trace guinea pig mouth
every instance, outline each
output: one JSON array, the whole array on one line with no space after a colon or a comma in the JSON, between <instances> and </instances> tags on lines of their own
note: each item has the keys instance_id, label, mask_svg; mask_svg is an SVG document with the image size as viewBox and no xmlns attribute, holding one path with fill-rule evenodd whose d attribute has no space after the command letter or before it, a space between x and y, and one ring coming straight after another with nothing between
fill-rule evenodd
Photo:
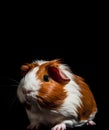
<instances>
[{"instance_id":1,"label":"guinea pig mouth","mask_svg":"<svg viewBox=\"0 0 109 130\"><path fill-rule=\"evenodd\" d=\"M30 95L25 95L26 102L29 103L36 102L36 96Z\"/></svg>"},{"instance_id":2,"label":"guinea pig mouth","mask_svg":"<svg viewBox=\"0 0 109 130\"><path fill-rule=\"evenodd\" d=\"M32 97L31 96L27 96L26 94L25 98L27 102L31 102L32 101Z\"/></svg>"}]
</instances>

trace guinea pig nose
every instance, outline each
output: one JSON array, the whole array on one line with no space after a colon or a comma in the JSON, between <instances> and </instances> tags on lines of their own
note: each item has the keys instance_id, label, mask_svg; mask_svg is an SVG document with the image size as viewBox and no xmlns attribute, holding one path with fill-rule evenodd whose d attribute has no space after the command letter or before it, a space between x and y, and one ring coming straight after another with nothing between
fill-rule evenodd
<instances>
[{"instance_id":1,"label":"guinea pig nose","mask_svg":"<svg viewBox=\"0 0 109 130\"><path fill-rule=\"evenodd\" d=\"M33 91L31 90L23 90L23 93L25 94L29 94Z\"/></svg>"}]
</instances>

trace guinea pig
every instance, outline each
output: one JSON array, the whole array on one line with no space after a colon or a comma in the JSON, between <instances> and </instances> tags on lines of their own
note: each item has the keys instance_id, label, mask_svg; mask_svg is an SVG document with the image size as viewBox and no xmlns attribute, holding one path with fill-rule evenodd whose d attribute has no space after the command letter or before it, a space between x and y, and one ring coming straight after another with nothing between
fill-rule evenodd
<instances>
[{"instance_id":1,"label":"guinea pig","mask_svg":"<svg viewBox=\"0 0 109 130\"><path fill-rule=\"evenodd\" d=\"M29 118L30 123L27 128L32 130L34 129L38 130L41 124L49 126L51 130L65 130L69 128L79 127L86 124L87 125L95 125L94 119L97 112L97 105L93 94L89 86L82 77L75 74L71 71L70 67L62 62L62 60L58 59L54 59L49 61L45 60L37 60L31 63L26 63L28 64L21 65L21 79L17 89L17 94L19 101L23 104L27 114L28 120Z\"/></svg>"}]
</instances>

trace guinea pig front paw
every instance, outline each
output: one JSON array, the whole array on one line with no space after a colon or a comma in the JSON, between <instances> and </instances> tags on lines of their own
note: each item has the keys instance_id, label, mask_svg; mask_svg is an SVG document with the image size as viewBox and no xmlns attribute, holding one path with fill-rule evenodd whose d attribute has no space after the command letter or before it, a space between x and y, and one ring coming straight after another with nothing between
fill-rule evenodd
<instances>
[{"instance_id":1,"label":"guinea pig front paw","mask_svg":"<svg viewBox=\"0 0 109 130\"><path fill-rule=\"evenodd\" d=\"M66 125L63 123L59 124L58 124L54 126L51 130L66 130Z\"/></svg>"},{"instance_id":2,"label":"guinea pig front paw","mask_svg":"<svg viewBox=\"0 0 109 130\"><path fill-rule=\"evenodd\" d=\"M37 124L33 122L33 124L32 122L29 126L28 124L27 130L38 130L39 126L39 124Z\"/></svg>"}]
</instances>

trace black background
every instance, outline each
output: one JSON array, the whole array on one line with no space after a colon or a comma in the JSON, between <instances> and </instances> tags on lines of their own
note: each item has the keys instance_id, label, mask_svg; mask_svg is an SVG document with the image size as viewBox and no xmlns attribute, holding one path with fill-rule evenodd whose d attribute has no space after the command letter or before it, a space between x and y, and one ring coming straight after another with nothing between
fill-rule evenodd
<instances>
[{"instance_id":1,"label":"black background","mask_svg":"<svg viewBox=\"0 0 109 130\"><path fill-rule=\"evenodd\" d=\"M98 112L95 118L96 126L84 126L80 128L73 128L76 129L97 129L102 127L106 127L107 123L105 118L107 114L106 109L108 105L106 101L108 96L107 91L107 86L106 82L107 80L106 76L108 68L107 67L108 56L107 39L107 32L106 34L107 27L106 23L107 19L102 10L99 13L98 11L94 12L89 11L77 12L65 13L60 12L59 14L55 12L49 13L42 12L40 15L37 11L33 16L34 9L32 13L24 11L20 13L16 10L9 9L4 13L4 9L2 14L1 35L0 58L0 98L1 118L3 127L7 127L12 130L25 130L29 122L26 115L25 111L23 107L19 102L16 95L17 86L20 80L20 66L27 62L31 62L34 60L40 59L47 60L51 60L57 58L61 58L65 63L69 65L74 73L85 78L86 82L89 84L94 95L98 106Z\"/></svg>"}]
</instances>

